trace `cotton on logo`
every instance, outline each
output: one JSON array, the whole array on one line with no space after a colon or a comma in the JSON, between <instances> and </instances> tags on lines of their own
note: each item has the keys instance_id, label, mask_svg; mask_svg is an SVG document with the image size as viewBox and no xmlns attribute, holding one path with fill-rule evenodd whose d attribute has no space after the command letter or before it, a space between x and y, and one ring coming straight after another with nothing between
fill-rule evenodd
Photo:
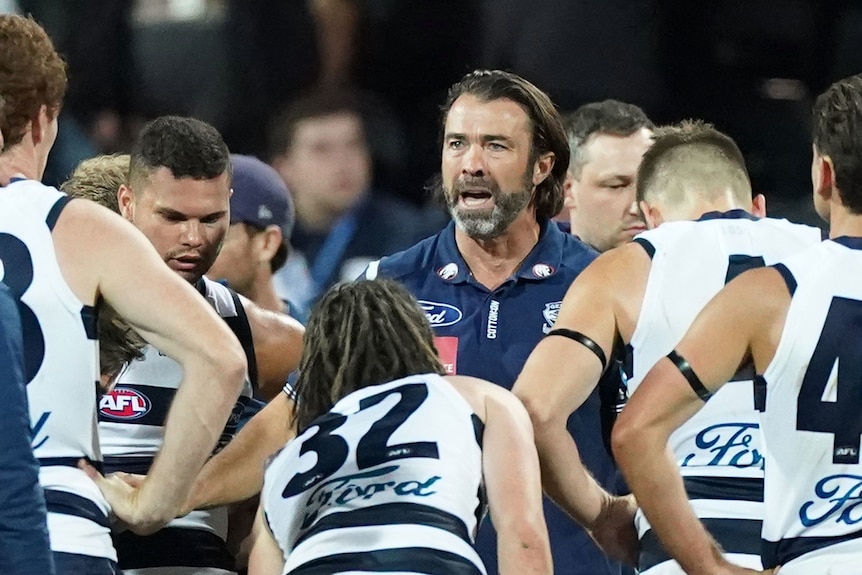
<instances>
[{"instance_id":1,"label":"cotton on logo","mask_svg":"<svg viewBox=\"0 0 862 575\"><path fill-rule=\"evenodd\" d=\"M128 388L116 388L101 398L99 404L100 413L104 416L115 419L126 420L131 420L140 418L149 412L151 405L149 399L138 391Z\"/></svg>"}]
</instances>

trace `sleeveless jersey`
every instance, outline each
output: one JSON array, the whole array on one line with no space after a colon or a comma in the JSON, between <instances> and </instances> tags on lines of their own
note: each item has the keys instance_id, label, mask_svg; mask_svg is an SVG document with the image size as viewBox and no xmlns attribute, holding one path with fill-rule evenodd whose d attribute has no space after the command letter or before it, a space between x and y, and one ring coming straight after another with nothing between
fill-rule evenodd
<instances>
[{"instance_id":1,"label":"sleeveless jersey","mask_svg":"<svg viewBox=\"0 0 862 575\"><path fill-rule=\"evenodd\" d=\"M123 471L133 473L146 473L162 444L166 417L183 375L183 370L178 363L151 346L146 346L143 359L131 362L120 374L112 391L99 400L99 433L106 471ZM224 545L227 535L227 507L196 511L171 521L165 529L149 537L140 537L129 531L115 534L115 542L120 558L120 567L127 573L136 569L166 567L200 567L194 573L228 573L233 571L233 562ZM196 287L234 331L246 351L249 365L253 366L254 359L250 328L241 303L233 290L203 277ZM229 419L217 446L217 452L233 438L246 406L251 402L252 390L251 377L247 374L244 388ZM146 572L156 574L157 570Z\"/></svg>"},{"instance_id":2,"label":"sleeveless jersey","mask_svg":"<svg viewBox=\"0 0 862 575\"><path fill-rule=\"evenodd\" d=\"M98 464L101 459L97 436L96 417L98 358L95 310L78 299L66 282L58 265L51 232L69 198L55 189L31 180L15 180L0 190L0 280L7 284L18 301L23 328L25 367L34 452L41 466L39 476L48 509L48 527L53 551L117 559L111 541L107 516L110 508L95 484L76 465L79 459L85 457Z\"/></svg>"},{"instance_id":3,"label":"sleeveless jersey","mask_svg":"<svg viewBox=\"0 0 862 575\"><path fill-rule=\"evenodd\" d=\"M655 363L675 348L699 312L722 287L742 271L771 264L821 241L820 229L769 218L757 219L740 209L724 213L712 212L697 221L668 222L635 238L651 255L652 261L639 317L632 336L633 374L628 383L631 394ZM674 453L695 511L733 562L759 569L759 536L763 514L763 449L760 439L758 414L754 408L753 373L740 372L735 381L725 386L708 401L699 412L670 436L669 445ZM652 574L683 573L662 549L642 514L638 512L637 525L642 540L641 569Z\"/></svg>"},{"instance_id":4,"label":"sleeveless jersey","mask_svg":"<svg viewBox=\"0 0 862 575\"><path fill-rule=\"evenodd\" d=\"M862 430L862 273L862 238L837 238L784 261L776 268L783 273L792 297L775 355L763 374L767 388L762 424L768 451L765 482L764 563L768 568L780 562L782 575L858 573L862 568L862 465L859 458Z\"/></svg>"},{"instance_id":5,"label":"sleeveless jersey","mask_svg":"<svg viewBox=\"0 0 862 575\"><path fill-rule=\"evenodd\" d=\"M286 558L285 574L358 572L439 573L485 574L485 568L472 546L483 510L481 434L484 427L465 400L447 381L435 374L423 374L359 390L342 399L276 455L267 467L261 499L267 523Z\"/></svg>"}]
</instances>

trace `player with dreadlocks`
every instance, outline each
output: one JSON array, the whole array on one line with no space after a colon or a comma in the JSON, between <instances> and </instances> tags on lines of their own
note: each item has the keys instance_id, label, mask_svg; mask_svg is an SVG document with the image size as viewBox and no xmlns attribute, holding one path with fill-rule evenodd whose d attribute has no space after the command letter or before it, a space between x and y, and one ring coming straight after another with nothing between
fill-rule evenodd
<instances>
[{"instance_id":1,"label":"player with dreadlocks","mask_svg":"<svg viewBox=\"0 0 862 575\"><path fill-rule=\"evenodd\" d=\"M309 317L292 421L300 434L275 456L266 470L249 573L361 572L392 571L407 573L485 573L485 568L472 546L486 500L501 538L499 555L500 573L552 573L550 550L543 514L539 470L529 420L523 407L509 392L486 381L464 376L445 376L433 342L433 333L418 303L401 285L386 279L337 285L324 295Z\"/></svg>"}]
</instances>

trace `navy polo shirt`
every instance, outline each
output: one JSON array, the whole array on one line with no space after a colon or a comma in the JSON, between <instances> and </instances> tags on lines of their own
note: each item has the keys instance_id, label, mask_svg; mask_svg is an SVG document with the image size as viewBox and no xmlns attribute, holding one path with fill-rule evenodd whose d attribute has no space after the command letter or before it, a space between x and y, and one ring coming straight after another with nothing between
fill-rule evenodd
<instances>
[{"instance_id":1,"label":"navy polo shirt","mask_svg":"<svg viewBox=\"0 0 862 575\"><path fill-rule=\"evenodd\" d=\"M479 377L511 389L527 358L535 346L553 326L564 295L574 279L598 254L585 244L563 231L552 221L542 223L539 241L515 273L496 289L490 290L475 280L456 246L454 221L435 235L406 250L372 263L366 271L366 278L385 277L395 279L407 287L420 302L434 330L436 343L448 373ZM556 573L592 575L619 574L619 566L604 557L583 529L552 503L546 499L545 514L549 529ZM578 446L582 460L601 484L610 489L614 484L615 468L602 442L599 395L595 390L586 403L569 418L568 427ZM497 573L496 539L488 521L484 521L479 533L477 548L490 573Z\"/></svg>"}]
</instances>

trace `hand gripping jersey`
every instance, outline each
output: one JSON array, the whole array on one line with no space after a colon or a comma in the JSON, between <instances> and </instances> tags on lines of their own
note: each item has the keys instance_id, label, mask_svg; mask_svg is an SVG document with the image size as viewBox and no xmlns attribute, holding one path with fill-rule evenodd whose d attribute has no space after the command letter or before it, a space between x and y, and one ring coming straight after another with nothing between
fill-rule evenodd
<instances>
[{"instance_id":1,"label":"hand gripping jersey","mask_svg":"<svg viewBox=\"0 0 862 575\"><path fill-rule=\"evenodd\" d=\"M651 367L674 348L702 308L726 283L745 270L770 264L822 241L819 229L769 218L757 219L742 210L734 210L726 213L710 212L697 221L668 222L635 238L651 255L652 260L640 314L630 343L633 349L633 376L628 382L632 394ZM726 385L708 401L698 413L671 435L669 442L680 468L693 509L733 562L753 568L760 567L759 536L763 514L763 449L760 439L758 414L754 408L753 372L739 373L735 381ZM652 575L683 573L662 549L643 515L638 513L637 524L642 543L640 569Z\"/></svg>"},{"instance_id":2,"label":"hand gripping jersey","mask_svg":"<svg viewBox=\"0 0 862 575\"><path fill-rule=\"evenodd\" d=\"M144 358L130 363L119 376L112 392L101 397L99 404L99 430L106 471L123 471L133 473L146 473L162 444L165 419L183 375L181 365L151 346L147 346ZM233 573L233 561L224 545L227 535L227 507L194 512L173 521L164 529L148 537L138 536L129 531L115 534L120 566L127 573L146 568L148 574L169 573L171 567L195 567L195 575ZM235 292L216 282L202 277L196 287L236 334L246 352L250 373L254 370L254 353L249 325L242 305ZM245 385L224 430L216 450L227 444L236 432L245 407L250 403L252 394L251 376L247 375Z\"/></svg>"},{"instance_id":3,"label":"hand gripping jersey","mask_svg":"<svg viewBox=\"0 0 862 575\"><path fill-rule=\"evenodd\" d=\"M782 575L852 574L862 572L862 465L860 461L860 437L862 433L862 264L862 238L844 237L825 242L776 266L784 277L792 298L775 355L763 374L767 388L762 424L768 454L765 482L765 512L763 530L764 565L769 568L780 563Z\"/></svg>"},{"instance_id":4,"label":"hand gripping jersey","mask_svg":"<svg viewBox=\"0 0 862 575\"><path fill-rule=\"evenodd\" d=\"M479 519L483 512L481 439L484 426L464 399L447 381L435 374L423 374L357 390L340 401L277 454L267 467L261 499L269 529L286 557L284 574L389 572L435 574L485 574L485 568L472 546Z\"/></svg>"},{"instance_id":5,"label":"hand gripping jersey","mask_svg":"<svg viewBox=\"0 0 862 575\"><path fill-rule=\"evenodd\" d=\"M96 415L98 364L95 311L77 298L65 281L58 265L51 232L69 198L56 190L31 180L15 180L0 191L0 280L7 284L19 304L24 339L25 371L34 453L41 465L39 479L44 489L48 513L48 527L53 551L115 559L107 517L109 507L97 487L76 465L80 458L88 458L98 465L101 459L97 438Z\"/></svg>"}]
</instances>

